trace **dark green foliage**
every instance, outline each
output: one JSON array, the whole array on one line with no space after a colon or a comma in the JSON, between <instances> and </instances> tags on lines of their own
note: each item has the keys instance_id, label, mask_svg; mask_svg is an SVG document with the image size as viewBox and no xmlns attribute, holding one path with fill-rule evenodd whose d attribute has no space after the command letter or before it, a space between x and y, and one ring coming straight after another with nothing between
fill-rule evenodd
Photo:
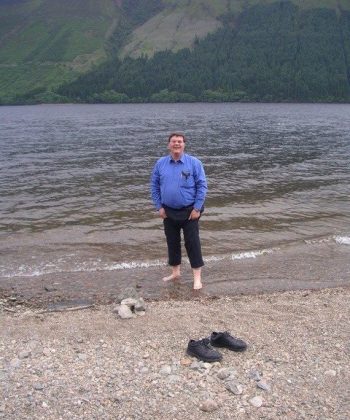
<instances>
[{"instance_id":1,"label":"dark green foliage","mask_svg":"<svg viewBox=\"0 0 350 420\"><path fill-rule=\"evenodd\" d=\"M246 9L239 16L227 15L222 18L223 27L202 40L196 39L192 50L184 49L177 52L165 51L156 53L152 58L142 57L136 59L128 58L121 60L114 57L91 72L81 76L75 81L62 86L55 92L61 97L80 102L142 102L149 101L160 102L199 101L219 102L224 101L271 101L346 102L350 101L350 12L340 10L338 16L334 9L300 9L290 1L279 1L271 4L259 5ZM129 22L124 15L124 25L119 26L119 31L124 31L124 40L130 30ZM123 3L131 8L131 3L142 9L142 1ZM131 9L126 8L123 12L130 17ZM160 7L161 2L154 2L155 6Z\"/></svg>"},{"instance_id":2,"label":"dark green foliage","mask_svg":"<svg viewBox=\"0 0 350 420\"><path fill-rule=\"evenodd\" d=\"M78 100L91 100L94 94L108 90L112 90L125 94L129 98L142 98L146 100L160 102L168 101L172 102L197 100L214 102L223 101L350 101L349 81L350 41L350 22L349 13L343 12L338 19L334 10L324 9L300 10L290 2L282 1L267 5L261 5L245 10L233 23L232 16L224 17L225 26L202 40L196 40L193 50L184 49L176 53L168 51L158 52L151 60L144 57L136 59L127 58L123 61L115 60L103 65L95 71L60 89L59 93Z\"/></svg>"}]
</instances>

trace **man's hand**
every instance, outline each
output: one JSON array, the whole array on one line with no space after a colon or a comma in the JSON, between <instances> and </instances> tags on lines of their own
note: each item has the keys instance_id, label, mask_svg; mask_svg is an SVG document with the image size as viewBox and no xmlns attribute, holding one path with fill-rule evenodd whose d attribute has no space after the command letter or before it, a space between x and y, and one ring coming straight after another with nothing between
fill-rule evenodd
<instances>
[{"instance_id":1,"label":"man's hand","mask_svg":"<svg viewBox=\"0 0 350 420\"><path fill-rule=\"evenodd\" d=\"M199 219L200 215L200 211L199 211L195 209L193 209L192 212L191 212L188 220L194 220Z\"/></svg>"},{"instance_id":2,"label":"man's hand","mask_svg":"<svg viewBox=\"0 0 350 420\"><path fill-rule=\"evenodd\" d=\"M158 212L159 212L159 215L162 219L166 219L167 217L166 213L164 208L162 208L164 207L160 208Z\"/></svg>"}]
</instances>

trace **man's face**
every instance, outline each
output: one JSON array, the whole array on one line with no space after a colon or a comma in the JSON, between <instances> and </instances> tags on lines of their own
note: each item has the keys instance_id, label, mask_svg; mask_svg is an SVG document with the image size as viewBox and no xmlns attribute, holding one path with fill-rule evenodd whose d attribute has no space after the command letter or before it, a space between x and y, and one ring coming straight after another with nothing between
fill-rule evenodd
<instances>
[{"instance_id":1,"label":"man's face","mask_svg":"<svg viewBox=\"0 0 350 420\"><path fill-rule=\"evenodd\" d=\"M173 136L170 140L168 144L168 149L169 149L171 154L174 155L181 155L184 151L185 147L185 143L183 137L181 136Z\"/></svg>"}]
</instances>

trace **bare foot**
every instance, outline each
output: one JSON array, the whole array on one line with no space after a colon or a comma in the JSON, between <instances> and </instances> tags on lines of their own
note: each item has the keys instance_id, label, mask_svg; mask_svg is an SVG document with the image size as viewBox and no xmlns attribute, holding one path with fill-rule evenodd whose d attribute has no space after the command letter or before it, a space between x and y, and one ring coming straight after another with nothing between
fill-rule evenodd
<instances>
[{"instance_id":1,"label":"bare foot","mask_svg":"<svg viewBox=\"0 0 350 420\"><path fill-rule=\"evenodd\" d=\"M191 271L193 271L193 281L194 279L193 285L193 289L195 290L199 290L202 288L201 275L201 268L195 268Z\"/></svg>"},{"instance_id":2,"label":"bare foot","mask_svg":"<svg viewBox=\"0 0 350 420\"><path fill-rule=\"evenodd\" d=\"M194 290L198 290L202 289L203 285L202 287L202 283L201 280L194 280L193 290L194 288Z\"/></svg>"},{"instance_id":3,"label":"bare foot","mask_svg":"<svg viewBox=\"0 0 350 420\"><path fill-rule=\"evenodd\" d=\"M163 277L162 281L163 280L165 282L172 280L175 280L179 278L180 276L180 274L171 274L171 275Z\"/></svg>"}]
</instances>

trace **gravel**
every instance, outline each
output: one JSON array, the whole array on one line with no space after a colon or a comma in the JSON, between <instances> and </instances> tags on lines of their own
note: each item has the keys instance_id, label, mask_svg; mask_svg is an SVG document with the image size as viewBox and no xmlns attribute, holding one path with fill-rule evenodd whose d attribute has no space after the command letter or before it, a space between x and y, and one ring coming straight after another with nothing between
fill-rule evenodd
<instances>
[{"instance_id":1,"label":"gravel","mask_svg":"<svg viewBox=\"0 0 350 420\"><path fill-rule=\"evenodd\" d=\"M122 320L115 311L115 305L96 306L77 311L45 312L22 305L17 306L4 299L0 303L0 390L0 419L162 419L243 419L347 419L350 411L349 372L350 361L349 288L336 288L317 291L303 291L185 301L146 302L144 315ZM222 348L223 360L212 364L202 363L185 355L188 339L199 339L209 336L212 331L226 331L247 341L248 349L240 354Z\"/></svg>"}]
</instances>

